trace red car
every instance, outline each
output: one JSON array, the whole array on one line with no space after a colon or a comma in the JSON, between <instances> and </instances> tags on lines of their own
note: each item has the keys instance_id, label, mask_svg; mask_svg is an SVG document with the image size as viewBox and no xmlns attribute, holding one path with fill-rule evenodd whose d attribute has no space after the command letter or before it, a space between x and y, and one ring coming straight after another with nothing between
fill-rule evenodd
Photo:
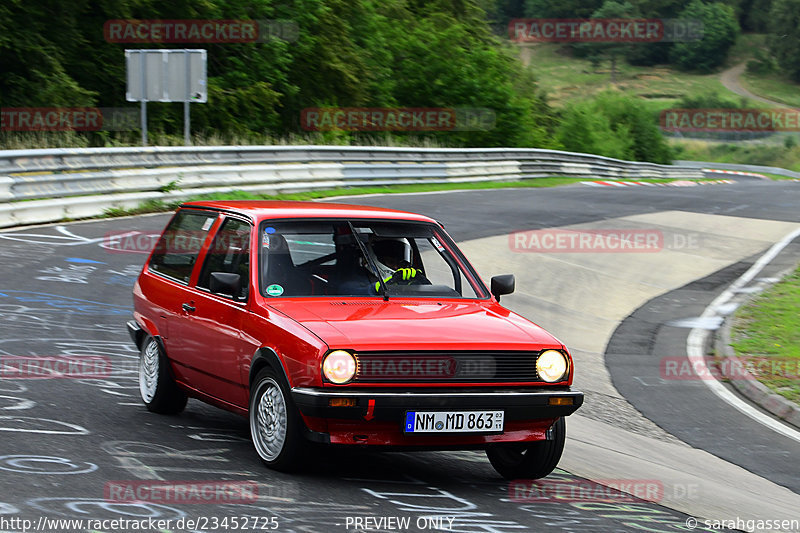
<instances>
[{"instance_id":1,"label":"red car","mask_svg":"<svg viewBox=\"0 0 800 533\"><path fill-rule=\"evenodd\" d=\"M320 203L249 201L186 202L170 220L134 286L134 320L128 323L130 335L140 350L139 380L142 399L149 411L174 414L183 411L189 396L250 418L252 441L262 461L272 469L291 470L311 443L369 446L385 449L484 449L497 472L508 478L537 478L547 476L559 462L565 440L565 418L581 406L584 394L570 389L574 368L567 348L549 333L499 304L500 296L514 291L514 275L495 276L487 287L438 222L421 215L379 208Z\"/></svg>"}]
</instances>

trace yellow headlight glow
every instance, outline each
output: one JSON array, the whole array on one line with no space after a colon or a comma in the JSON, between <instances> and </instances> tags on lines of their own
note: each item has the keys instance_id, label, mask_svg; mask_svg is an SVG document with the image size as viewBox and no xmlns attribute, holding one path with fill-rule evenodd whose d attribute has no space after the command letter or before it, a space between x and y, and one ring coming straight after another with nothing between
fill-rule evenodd
<instances>
[{"instance_id":1,"label":"yellow headlight glow","mask_svg":"<svg viewBox=\"0 0 800 533\"><path fill-rule=\"evenodd\" d=\"M565 378L569 368L566 356L560 352L555 350L545 350L538 358L536 364L537 372L542 380L551 383L563 380Z\"/></svg>"}]
</instances>

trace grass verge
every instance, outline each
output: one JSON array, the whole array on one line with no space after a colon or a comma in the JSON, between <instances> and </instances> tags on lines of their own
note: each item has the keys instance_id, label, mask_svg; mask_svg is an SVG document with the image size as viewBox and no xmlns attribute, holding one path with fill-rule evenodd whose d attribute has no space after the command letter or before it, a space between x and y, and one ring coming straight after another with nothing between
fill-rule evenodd
<instances>
[{"instance_id":1,"label":"grass verge","mask_svg":"<svg viewBox=\"0 0 800 533\"><path fill-rule=\"evenodd\" d=\"M664 65L645 67L629 65L623 59L617 62L616 84L611 82L610 62L605 60L597 66L587 59L574 57L565 45L549 43L522 44L518 50L523 63L531 65L536 71L540 88L548 94L550 103L558 107L572 100L589 98L602 91L611 88L629 96L641 98L644 105L656 112L676 105L683 97L717 93L732 100L741 101L742 97L731 92L720 82L719 73L701 74L687 73Z\"/></svg>"},{"instance_id":2,"label":"grass verge","mask_svg":"<svg viewBox=\"0 0 800 533\"><path fill-rule=\"evenodd\" d=\"M773 166L800 172L800 144L792 137L788 137L784 144L734 143L717 143L699 140L693 140L671 141L670 143L677 152L676 159L752 165Z\"/></svg>"},{"instance_id":3,"label":"grass verge","mask_svg":"<svg viewBox=\"0 0 800 533\"><path fill-rule=\"evenodd\" d=\"M800 322L800 267L794 273L772 287L743 307L736 313L732 329L732 345L737 355L756 378L776 393L800 405Z\"/></svg>"},{"instance_id":4,"label":"grass verge","mask_svg":"<svg viewBox=\"0 0 800 533\"><path fill-rule=\"evenodd\" d=\"M772 180L778 181L783 180L792 180L796 178L794 178L787 176L761 172L757 172L771 179Z\"/></svg>"},{"instance_id":5,"label":"grass verge","mask_svg":"<svg viewBox=\"0 0 800 533\"><path fill-rule=\"evenodd\" d=\"M782 103L791 107L800 108L800 85L789 80L775 75L768 76L745 73L741 78L742 85L753 93L759 96ZM767 107L767 104L759 104L754 107Z\"/></svg>"}]
</instances>

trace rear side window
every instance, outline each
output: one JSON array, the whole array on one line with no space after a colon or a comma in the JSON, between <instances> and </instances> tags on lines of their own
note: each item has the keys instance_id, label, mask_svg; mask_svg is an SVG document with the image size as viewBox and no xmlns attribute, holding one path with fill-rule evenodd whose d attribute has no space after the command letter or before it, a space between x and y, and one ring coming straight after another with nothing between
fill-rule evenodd
<instances>
[{"instance_id":1,"label":"rear side window","mask_svg":"<svg viewBox=\"0 0 800 533\"><path fill-rule=\"evenodd\" d=\"M199 253L210 229L217 217L216 213L190 210L182 210L175 215L163 233L155 248L149 264L149 269L188 285L188 283Z\"/></svg>"}]
</instances>

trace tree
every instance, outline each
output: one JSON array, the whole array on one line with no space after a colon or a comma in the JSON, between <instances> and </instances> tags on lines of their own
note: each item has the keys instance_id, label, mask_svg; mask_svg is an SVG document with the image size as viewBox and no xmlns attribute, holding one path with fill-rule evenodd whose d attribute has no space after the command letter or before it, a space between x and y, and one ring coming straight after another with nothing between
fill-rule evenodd
<instances>
[{"instance_id":1,"label":"tree","mask_svg":"<svg viewBox=\"0 0 800 533\"><path fill-rule=\"evenodd\" d=\"M559 1L549 0L525 0L524 12L526 17L533 18L588 18L603 4L602 0L563 0Z\"/></svg>"},{"instance_id":2,"label":"tree","mask_svg":"<svg viewBox=\"0 0 800 533\"><path fill-rule=\"evenodd\" d=\"M787 76L795 81L800 82L800 0L775 0L770 11L770 17L768 41L770 50L777 60L778 64Z\"/></svg>"},{"instance_id":3,"label":"tree","mask_svg":"<svg viewBox=\"0 0 800 533\"><path fill-rule=\"evenodd\" d=\"M85 41L77 27L79 15L87 0L77 0L69 6L58 0L42 0L30 3L17 0L0 4L0 102L4 107L43 106L90 106L96 103L97 94L86 87L81 87L68 67L69 62L76 45Z\"/></svg>"},{"instance_id":4,"label":"tree","mask_svg":"<svg viewBox=\"0 0 800 533\"><path fill-rule=\"evenodd\" d=\"M611 83L616 83L617 73L617 63L618 57L625 55L633 45L620 42L618 43L586 43L577 46L584 47L587 51L587 55L592 56L607 57L611 63L611 70L610 79ZM591 18L596 19L616 19L639 18L640 14L636 8L630 3L626 1L619 2L615 0L606 0L601 7L592 14Z\"/></svg>"},{"instance_id":5,"label":"tree","mask_svg":"<svg viewBox=\"0 0 800 533\"><path fill-rule=\"evenodd\" d=\"M680 18L700 20L703 24L703 37L700 41L690 42L678 42L673 45L670 52L670 61L682 69L703 72L709 72L722 65L727 57L728 52L735 42L739 32L739 26L732 7L719 3L704 4L701 0L694 0L680 13Z\"/></svg>"},{"instance_id":6,"label":"tree","mask_svg":"<svg viewBox=\"0 0 800 533\"><path fill-rule=\"evenodd\" d=\"M743 31L759 33L767 33L769 30L769 24L770 20L769 16L773 0L744 0L741 6L742 10L740 17L740 25Z\"/></svg>"}]
</instances>

